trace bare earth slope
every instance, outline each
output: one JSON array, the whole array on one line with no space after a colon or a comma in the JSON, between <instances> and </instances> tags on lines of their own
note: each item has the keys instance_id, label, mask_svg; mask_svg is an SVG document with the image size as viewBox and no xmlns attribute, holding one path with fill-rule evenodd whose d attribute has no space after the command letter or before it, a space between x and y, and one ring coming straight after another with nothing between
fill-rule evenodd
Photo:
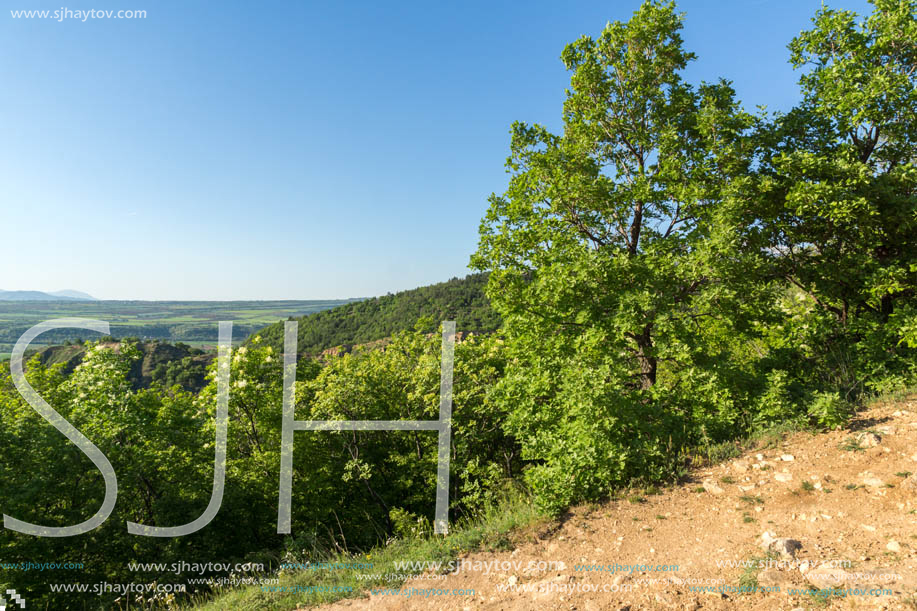
<instances>
[{"instance_id":1,"label":"bare earth slope","mask_svg":"<svg viewBox=\"0 0 917 611\"><path fill-rule=\"evenodd\" d=\"M594 610L605 609L832 609L861 608L917 609L917 474L917 436L917 396L904 401L877 404L861 414L847 429L816 435L799 433L715 467L693 472L688 482L655 495L614 500L603 505L575 508L559 522L518 536L514 552L472 554L463 558L466 568L446 575L430 574L407 581L401 589L336 603L331 609L452 609L459 610L536 609ZM761 588L753 594L737 591L740 586ZM646 570L621 568L614 565L643 565ZM771 540L785 538L797 540L801 549L791 542Z\"/></svg>"}]
</instances>

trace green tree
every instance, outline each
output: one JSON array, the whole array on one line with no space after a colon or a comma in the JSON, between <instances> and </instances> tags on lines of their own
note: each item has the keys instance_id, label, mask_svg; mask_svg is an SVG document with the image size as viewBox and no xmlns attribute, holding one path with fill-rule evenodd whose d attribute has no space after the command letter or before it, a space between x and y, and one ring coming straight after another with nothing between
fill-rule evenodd
<instances>
[{"instance_id":1,"label":"green tree","mask_svg":"<svg viewBox=\"0 0 917 611\"><path fill-rule=\"evenodd\" d=\"M724 351L710 339L745 333L740 317L756 287L744 286L743 273L759 265L760 255L739 250L739 194L748 188L746 134L754 120L740 109L726 81L692 87L680 75L694 55L684 50L681 37L682 18L671 3L645 2L627 23L611 22L596 39L584 37L566 47L561 57L573 76L563 109L564 133L556 136L540 125L514 124L508 168L512 177L505 195L492 195L472 267L491 272L488 295L505 322L513 356L502 389L507 405L513 404L508 427L523 441L524 457L535 462L528 476L543 503L555 510L574 500L601 495L610 484L632 475L656 475L688 431L694 411L727 410L735 420L735 408L722 380L727 368L711 366ZM705 400L680 403L694 391L704 388Z\"/></svg>"},{"instance_id":2,"label":"green tree","mask_svg":"<svg viewBox=\"0 0 917 611\"><path fill-rule=\"evenodd\" d=\"M773 273L795 287L812 304L808 336L799 338L807 348L807 365L830 371L833 381L850 391L864 382L874 385L900 378L913 362L913 352L901 344L917 315L917 113L917 3L912 0L873 0L874 12L863 21L853 12L821 8L813 19L813 29L803 32L789 44L794 68L807 68L800 80L803 101L794 111L776 118L763 133L764 152L760 163L761 191L755 219L773 256Z\"/></svg>"},{"instance_id":3,"label":"green tree","mask_svg":"<svg viewBox=\"0 0 917 611\"><path fill-rule=\"evenodd\" d=\"M68 378L63 377L64 363L46 369L37 357L29 361L26 376L36 391L107 455L118 477L119 495L115 510L102 527L76 538L23 537L7 530L0 532L0 550L9 562L26 561L83 562L80 578L86 582L154 580L162 576L129 572L127 562L153 557L163 562L212 556L220 539L198 539L192 544L177 539L161 540L129 536L125 524L129 520L151 525L184 524L198 516L209 500L212 477L212 448L208 451L202 416L193 409L190 395L175 389L165 397L152 390L133 390L129 378L130 369L142 356L136 345L125 343L115 347L89 343L85 357ZM3 512L29 522L58 526L79 523L93 514L101 504L105 490L102 476L81 451L39 416L17 393L6 370L0 376L0 420L15 442L0 460L0 487L3 491ZM51 594L47 589L47 575L37 571L13 572L14 582L38 606L42 600L56 607L80 608L78 594ZM110 605L112 596L102 601Z\"/></svg>"},{"instance_id":4,"label":"green tree","mask_svg":"<svg viewBox=\"0 0 917 611\"><path fill-rule=\"evenodd\" d=\"M426 521L432 518L435 500L438 435L420 431L390 432L352 431L299 434L296 440L297 447L307 447L307 468L294 475L316 501L296 507L293 520L302 519L304 528L333 515L339 519L351 545L368 546L395 534L394 516L411 516ZM384 349L362 350L334 357L314 380L297 385L298 419L333 420L437 420L439 416L441 336L414 331L396 334ZM501 339L470 335L456 343L455 353L453 416L453 437L450 486L451 520L467 515L492 503L506 480L519 474L519 447L503 430L504 413L494 408L489 395L505 368L505 350ZM420 324L424 330L433 325L429 318Z\"/></svg>"}]
</instances>

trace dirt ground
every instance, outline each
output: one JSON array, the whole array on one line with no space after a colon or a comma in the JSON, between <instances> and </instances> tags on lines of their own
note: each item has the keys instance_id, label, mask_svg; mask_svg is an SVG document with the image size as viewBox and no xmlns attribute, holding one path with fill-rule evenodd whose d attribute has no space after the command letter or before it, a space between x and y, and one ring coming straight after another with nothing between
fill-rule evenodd
<instances>
[{"instance_id":1,"label":"dirt ground","mask_svg":"<svg viewBox=\"0 0 917 611\"><path fill-rule=\"evenodd\" d=\"M466 554L464 568L448 575L425 575L406 582L399 591L338 602L328 609L443 609L456 610L555 609L593 611L609 609L917 609L917 474L917 438L917 396L903 401L873 405L845 429L821 434L797 433L711 468L694 470L686 482L653 495L631 496L603 504L575 508L559 521L517 534L513 552ZM758 585L758 592L739 592L737 588ZM591 571L577 570L577 565L594 565ZM770 541L790 537L801 545L785 541ZM736 563L755 565L746 569Z\"/></svg>"}]
</instances>

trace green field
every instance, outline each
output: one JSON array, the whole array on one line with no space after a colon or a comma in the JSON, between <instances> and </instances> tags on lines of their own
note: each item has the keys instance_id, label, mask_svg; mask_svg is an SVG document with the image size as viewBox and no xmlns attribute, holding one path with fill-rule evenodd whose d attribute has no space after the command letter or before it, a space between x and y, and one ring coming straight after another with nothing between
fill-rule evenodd
<instances>
[{"instance_id":1,"label":"green field","mask_svg":"<svg viewBox=\"0 0 917 611\"><path fill-rule=\"evenodd\" d=\"M25 331L40 322L61 318L82 318L102 320L110 323L112 335L117 338L132 337L185 343L197 347L213 346L217 342L219 321L233 321L233 341L241 341L254 332L272 323L292 317L299 317L338 306L356 300L322 300L317 301L150 302L146 301L46 302L30 302L22 301L0 302L0 360L8 359L13 346ZM33 342L32 347L60 344L79 339L96 339L99 335L91 331L73 330L54 330L42 335Z\"/></svg>"}]
</instances>

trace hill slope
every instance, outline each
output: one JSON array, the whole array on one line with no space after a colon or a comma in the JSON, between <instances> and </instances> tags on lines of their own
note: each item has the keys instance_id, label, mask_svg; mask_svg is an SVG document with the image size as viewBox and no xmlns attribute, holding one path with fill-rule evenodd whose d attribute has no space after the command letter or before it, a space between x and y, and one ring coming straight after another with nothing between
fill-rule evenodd
<instances>
[{"instance_id":1,"label":"hill slope","mask_svg":"<svg viewBox=\"0 0 917 611\"><path fill-rule=\"evenodd\" d=\"M199 392L206 383L206 368L216 355L213 351L206 352L179 342L174 344L156 341L138 343L142 358L134 366L130 372L128 378L134 389L149 388L155 382L167 387L177 384L192 392ZM45 367L64 363L64 372L67 376L83 361L86 349L81 343L73 345L51 346L39 350L36 354ZM109 344L117 349L118 344Z\"/></svg>"},{"instance_id":2,"label":"hill slope","mask_svg":"<svg viewBox=\"0 0 917 611\"><path fill-rule=\"evenodd\" d=\"M512 506L475 529L490 532L491 542L474 543L460 524L448 537L398 541L363 556L340 555L336 560L373 564L331 571L283 570L274 586L249 586L229 591L195 608L288 611L311 608L330 598L344 599L322 608L328 611L438 609L451 611L537 609L598 611L608 609L736 609L804 611L810 609L917 609L917 395L904 400L877 402L841 430L820 433L768 431L724 462L692 469L672 488L627 491L603 503L575 507L556 520L512 519ZM448 566L449 556L440 549L473 549ZM352 586L353 592L334 592L338 585ZM439 560L444 570L422 569ZM422 574L401 582L404 573Z\"/></svg>"},{"instance_id":3,"label":"hill slope","mask_svg":"<svg viewBox=\"0 0 917 611\"><path fill-rule=\"evenodd\" d=\"M439 609L708 609L917 608L917 396L905 401L875 404L844 429L815 435L805 432L762 439L757 448L720 465L694 470L681 485L665 491L639 491L605 504L575 508L552 526L517 534L515 551L471 554L463 559L473 563L505 563L506 569L460 571L434 580L431 574L406 581L400 590L336 603L330 609L424 609L432 605ZM464 591L463 595L406 596L410 588ZM790 538L802 547L781 555L771 539ZM563 563L552 568L530 570L525 567L543 562ZM760 588L752 594L738 589Z\"/></svg>"},{"instance_id":4,"label":"hill slope","mask_svg":"<svg viewBox=\"0 0 917 611\"><path fill-rule=\"evenodd\" d=\"M487 333L495 331L500 325L499 315L492 309L484 293L487 275L475 274L441 283L348 304L299 318L299 353L316 355L329 348L362 344L385 338L399 331L413 329L418 319L425 316L431 317L436 325L443 320L456 320L459 332ZM283 322L269 326L256 333L265 342L279 352L283 349Z\"/></svg>"}]
</instances>

